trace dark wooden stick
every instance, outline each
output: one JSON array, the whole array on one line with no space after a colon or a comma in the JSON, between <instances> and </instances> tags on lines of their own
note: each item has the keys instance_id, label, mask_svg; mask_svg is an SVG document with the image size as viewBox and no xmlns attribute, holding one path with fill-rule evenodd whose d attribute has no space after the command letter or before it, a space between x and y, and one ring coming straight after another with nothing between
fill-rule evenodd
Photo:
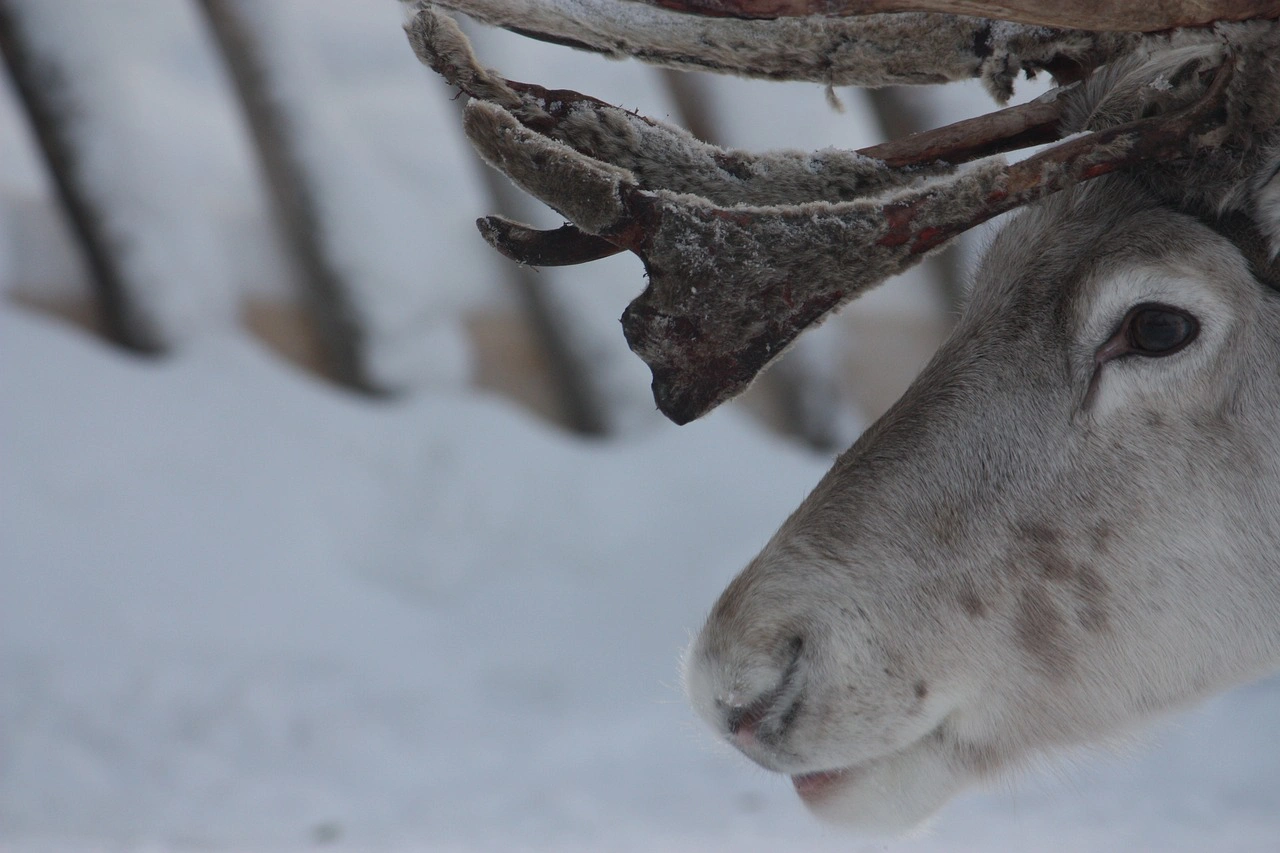
<instances>
[{"instance_id":1,"label":"dark wooden stick","mask_svg":"<svg viewBox=\"0 0 1280 853\"><path fill-rule=\"evenodd\" d=\"M201 6L238 92L266 180L273 205L291 253L301 274L305 303L320 334L326 368L334 380L357 390L375 394L384 392L368 373L365 354L365 332L348 286L322 234L314 186L301 153L296 130L274 96L264 51L239 4L225 0L201 0Z\"/></svg>"}]
</instances>

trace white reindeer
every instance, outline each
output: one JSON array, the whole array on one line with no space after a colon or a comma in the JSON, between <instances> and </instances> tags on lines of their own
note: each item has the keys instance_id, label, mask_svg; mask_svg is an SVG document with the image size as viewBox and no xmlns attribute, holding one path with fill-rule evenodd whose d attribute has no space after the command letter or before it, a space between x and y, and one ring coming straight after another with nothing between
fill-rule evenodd
<instances>
[{"instance_id":1,"label":"white reindeer","mask_svg":"<svg viewBox=\"0 0 1280 853\"><path fill-rule=\"evenodd\" d=\"M990 246L955 331L900 401L859 439L717 601L685 661L691 701L713 729L762 767L790 775L802 799L821 815L871 829L896 831L921 822L961 788L1056 749L1121 734L1154 715L1280 668L1280 68L1277 4L1171 3L1161 11L1083 2L1000 4L1029 25L1113 15L1095 27L1158 30L1150 36L1018 26L956 15L704 21L631 3L439 0L491 23L616 55L757 75L874 84L978 76L1005 93L1019 68L1083 80L1032 104L862 152L752 154L711 148L680 131L575 93L510 82L479 65L456 26L425 6L408 29L418 56L474 98L464 126L486 159L575 223L549 233L490 218L481 229L502 252L529 263L576 263L629 248L644 259L651 281L622 319L630 344L652 366L658 406L683 423L741 389L808 324L967 227L1032 200ZM1051 138L1062 143L1015 166L975 159ZM768 17L777 3L717 0L715 10ZM703 0L644 0L679 10L703 9ZM1206 28L1216 10L1255 20ZM956 11L981 5L931 0L927 8Z\"/></svg>"},{"instance_id":2,"label":"white reindeer","mask_svg":"<svg viewBox=\"0 0 1280 853\"><path fill-rule=\"evenodd\" d=\"M1280 266L1272 262L1280 242L1280 157L1272 154L1261 171L1211 193L1227 207L1183 205L1184 187L1153 193L1153 180L1116 176L1076 188L1024 211L997 236L979 267L969 300L952 335L900 401L858 440L719 599L687 657L687 692L705 720L762 767L790 775L800 796L818 815L876 830L898 831L922 821L961 788L1049 750L1123 732L1154 715L1280 668ZM1116 80L1104 76L1082 94L1076 111L1092 114Z\"/></svg>"}]
</instances>

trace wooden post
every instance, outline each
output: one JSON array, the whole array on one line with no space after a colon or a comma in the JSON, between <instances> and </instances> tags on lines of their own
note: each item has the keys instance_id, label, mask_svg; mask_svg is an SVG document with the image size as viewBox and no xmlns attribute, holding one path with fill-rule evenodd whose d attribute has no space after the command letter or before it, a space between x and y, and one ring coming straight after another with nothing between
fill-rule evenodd
<instances>
[{"instance_id":1,"label":"wooden post","mask_svg":"<svg viewBox=\"0 0 1280 853\"><path fill-rule=\"evenodd\" d=\"M368 374L364 348L364 328L351 295L320 229L314 187L300 154L296 128L272 93L270 69L264 59L264 48L253 31L250 20L234 0L199 0L238 92L267 183L271 198L289 248L301 273L306 303L319 333L327 372L337 381L357 390L375 394L384 392Z\"/></svg>"},{"instance_id":2,"label":"wooden post","mask_svg":"<svg viewBox=\"0 0 1280 853\"><path fill-rule=\"evenodd\" d=\"M69 70L59 65L56 57L43 54L36 40L24 28L20 2L0 0L0 51L21 104L29 120L61 206L66 213L72 232L84 255L96 295L103 328L109 338L120 345L140 353L155 354L166 348L154 321L131 296L137 282L131 282L121 254L126 249L110 231L109 200L96 195L83 172L82 149L77 143L74 82L68 79Z\"/></svg>"}]
</instances>

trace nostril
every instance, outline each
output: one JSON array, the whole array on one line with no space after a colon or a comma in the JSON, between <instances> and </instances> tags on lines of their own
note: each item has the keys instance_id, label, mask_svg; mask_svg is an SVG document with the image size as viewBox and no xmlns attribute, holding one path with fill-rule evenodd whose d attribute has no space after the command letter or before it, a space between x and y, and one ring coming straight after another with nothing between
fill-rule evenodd
<instances>
[{"instance_id":1,"label":"nostril","mask_svg":"<svg viewBox=\"0 0 1280 853\"><path fill-rule=\"evenodd\" d=\"M754 740L762 723L772 714L777 718L770 727L775 736L780 735L793 723L800 707L797 682L800 659L804 646L803 639L797 636L788 641L786 662L776 683L766 692L749 703L737 703L731 693L728 701L720 700L716 702L724 714L724 723L728 734L740 740Z\"/></svg>"},{"instance_id":2,"label":"nostril","mask_svg":"<svg viewBox=\"0 0 1280 853\"><path fill-rule=\"evenodd\" d=\"M748 735L753 735L770 708L775 698L774 693L769 695L748 706L728 708L726 715L726 723L729 735L736 735L740 733Z\"/></svg>"}]
</instances>

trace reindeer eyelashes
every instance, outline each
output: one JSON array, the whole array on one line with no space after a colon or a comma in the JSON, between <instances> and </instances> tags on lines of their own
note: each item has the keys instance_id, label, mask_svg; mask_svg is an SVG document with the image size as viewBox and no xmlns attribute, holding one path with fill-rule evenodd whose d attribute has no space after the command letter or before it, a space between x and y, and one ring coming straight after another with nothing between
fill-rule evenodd
<instances>
[{"instance_id":1,"label":"reindeer eyelashes","mask_svg":"<svg viewBox=\"0 0 1280 853\"><path fill-rule=\"evenodd\" d=\"M1142 303L1130 309L1111 338L1095 354L1095 363L1099 365L1118 357L1129 355L1138 355L1146 357L1162 357L1174 354L1190 344L1198 336L1200 325L1196 318L1182 309L1159 303Z\"/></svg>"},{"instance_id":2,"label":"reindeer eyelashes","mask_svg":"<svg viewBox=\"0 0 1280 853\"><path fill-rule=\"evenodd\" d=\"M1131 307L1113 334L1095 353L1093 371L1081 405L1083 411L1091 410L1096 396L1103 365L1114 359L1133 355L1153 358L1171 355L1185 348L1198 336L1200 325L1196 318L1182 309L1159 303L1142 303Z\"/></svg>"}]
</instances>

